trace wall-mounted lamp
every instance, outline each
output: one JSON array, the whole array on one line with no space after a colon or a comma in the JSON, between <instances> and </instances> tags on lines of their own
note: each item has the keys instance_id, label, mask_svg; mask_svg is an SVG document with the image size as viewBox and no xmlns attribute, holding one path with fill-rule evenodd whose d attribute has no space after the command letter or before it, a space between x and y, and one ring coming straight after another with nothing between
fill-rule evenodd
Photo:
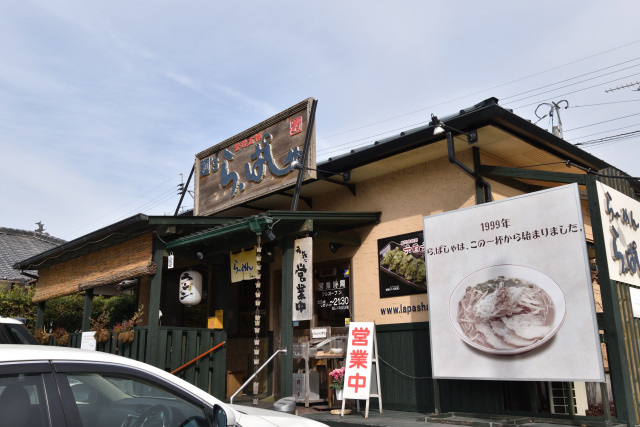
<instances>
[{"instance_id":1,"label":"wall-mounted lamp","mask_svg":"<svg viewBox=\"0 0 640 427\"><path fill-rule=\"evenodd\" d=\"M337 243L330 243L329 246L331 252L335 254L340 248L344 246L343 244Z\"/></svg>"},{"instance_id":2,"label":"wall-mounted lamp","mask_svg":"<svg viewBox=\"0 0 640 427\"><path fill-rule=\"evenodd\" d=\"M446 124L442 121L437 118L436 116L432 115L431 124L436 126L433 131L433 135L437 135L442 133L446 131L447 129L453 131L457 133L466 135L468 143L471 144L477 142L478 138L477 131L473 130L468 132L464 132L460 130L454 128Z\"/></svg>"},{"instance_id":3,"label":"wall-mounted lamp","mask_svg":"<svg viewBox=\"0 0 640 427\"><path fill-rule=\"evenodd\" d=\"M275 240L276 237L274 233L271 228L266 228L262 233L263 237L268 241L271 241Z\"/></svg>"},{"instance_id":4,"label":"wall-mounted lamp","mask_svg":"<svg viewBox=\"0 0 640 427\"><path fill-rule=\"evenodd\" d=\"M202 252L198 251L196 254L196 256L199 260L203 260L204 256Z\"/></svg>"}]
</instances>

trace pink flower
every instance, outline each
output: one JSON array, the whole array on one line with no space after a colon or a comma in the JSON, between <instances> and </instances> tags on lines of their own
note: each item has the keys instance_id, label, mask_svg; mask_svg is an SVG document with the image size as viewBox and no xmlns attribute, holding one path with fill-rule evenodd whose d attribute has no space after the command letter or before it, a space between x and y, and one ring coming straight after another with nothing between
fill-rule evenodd
<instances>
[{"instance_id":1,"label":"pink flower","mask_svg":"<svg viewBox=\"0 0 640 427\"><path fill-rule=\"evenodd\" d=\"M330 387L334 389L342 389L344 384L344 377L345 369L344 367L333 370L328 374L332 377L333 381Z\"/></svg>"}]
</instances>

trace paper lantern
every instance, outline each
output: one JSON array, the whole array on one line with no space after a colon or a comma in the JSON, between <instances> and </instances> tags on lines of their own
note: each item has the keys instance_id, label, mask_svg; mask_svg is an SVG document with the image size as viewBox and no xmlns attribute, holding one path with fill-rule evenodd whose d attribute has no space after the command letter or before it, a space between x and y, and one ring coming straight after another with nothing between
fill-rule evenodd
<instances>
[{"instance_id":1,"label":"paper lantern","mask_svg":"<svg viewBox=\"0 0 640 427\"><path fill-rule=\"evenodd\" d=\"M202 274L193 270L188 270L181 274L179 286L179 298L181 303L187 305L196 305L200 303L202 295Z\"/></svg>"}]
</instances>

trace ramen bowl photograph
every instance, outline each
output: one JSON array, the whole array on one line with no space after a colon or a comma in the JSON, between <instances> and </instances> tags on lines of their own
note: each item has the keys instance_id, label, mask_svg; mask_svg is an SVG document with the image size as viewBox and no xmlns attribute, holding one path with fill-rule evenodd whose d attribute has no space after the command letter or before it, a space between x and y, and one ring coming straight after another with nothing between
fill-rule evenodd
<instances>
[{"instance_id":1,"label":"ramen bowl photograph","mask_svg":"<svg viewBox=\"0 0 640 427\"><path fill-rule=\"evenodd\" d=\"M449 318L454 329L460 338L468 345L486 353L498 355L512 355L521 354L542 346L554 336L562 325L565 317L566 305L563 291L557 283L542 272L526 266L504 264L483 268L465 277L454 289L451 295L449 305Z\"/></svg>"}]
</instances>

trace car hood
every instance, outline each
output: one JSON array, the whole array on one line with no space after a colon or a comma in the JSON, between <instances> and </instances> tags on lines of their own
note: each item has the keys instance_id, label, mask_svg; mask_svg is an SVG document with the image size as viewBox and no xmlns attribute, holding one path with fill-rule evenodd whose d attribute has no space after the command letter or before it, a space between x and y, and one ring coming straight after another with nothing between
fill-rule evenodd
<instances>
[{"instance_id":1,"label":"car hood","mask_svg":"<svg viewBox=\"0 0 640 427\"><path fill-rule=\"evenodd\" d=\"M327 427L327 425L314 420L298 416L294 416L287 413L241 405L226 405L233 409L236 415L236 423L241 426L260 427L270 427L274 426L283 427Z\"/></svg>"}]
</instances>

